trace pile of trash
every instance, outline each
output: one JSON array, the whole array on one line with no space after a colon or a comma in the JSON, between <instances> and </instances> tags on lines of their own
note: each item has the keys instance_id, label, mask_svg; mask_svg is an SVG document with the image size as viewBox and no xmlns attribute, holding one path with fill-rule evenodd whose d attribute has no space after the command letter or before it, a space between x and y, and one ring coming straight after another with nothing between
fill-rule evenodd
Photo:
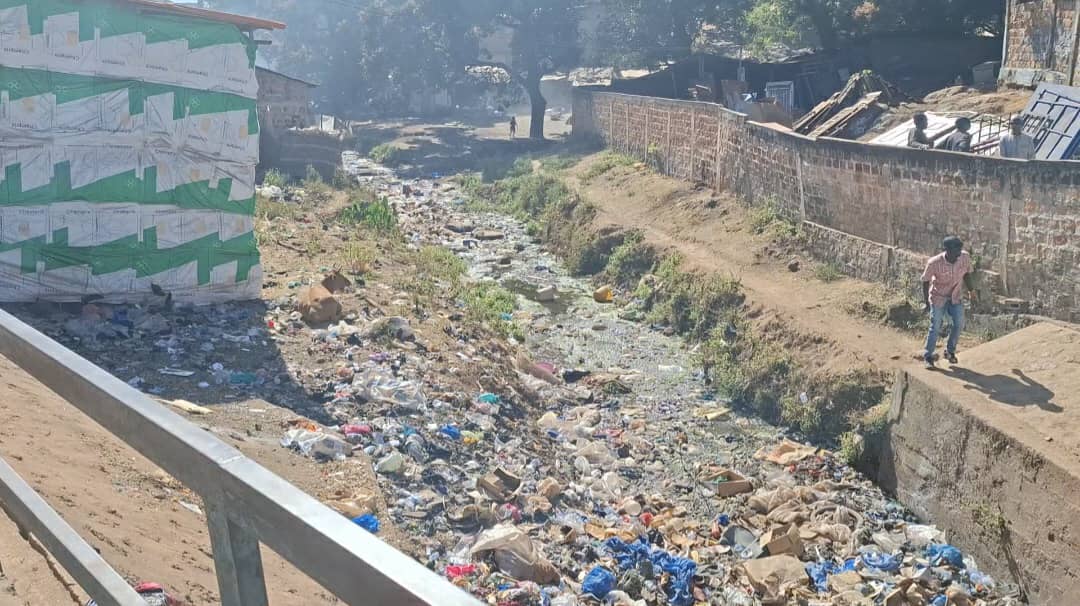
<instances>
[{"instance_id":1,"label":"pile of trash","mask_svg":"<svg viewBox=\"0 0 1080 606\"><path fill-rule=\"evenodd\" d=\"M757 604L995 606L1019 603L1015 589L996 583L934 527L923 524L831 453L803 444L756 420L740 417L706 389L677 340L620 318L609 303L612 297L566 275L558 263L510 219L465 212L453 187L434 181L402 181L369 176L371 184L393 200L409 241L447 245L467 260L474 279L494 279L532 300L512 316L529 327L529 353L502 367L509 376L501 390L449 394L439 390L429 359L421 355L364 356L356 346L337 349L343 366L331 391L357 415L328 428L291 428L282 442L316 458L347 457L343 442L367 455L380 479L393 523L418 541L424 562L459 586L496 605ZM331 505L353 520L372 513L363 495L350 495ZM462 341L462 362L476 362L478 350ZM318 333L319 348L349 338ZM480 229L500 237L475 238Z\"/></svg>"},{"instance_id":2,"label":"pile of trash","mask_svg":"<svg viewBox=\"0 0 1080 606\"><path fill-rule=\"evenodd\" d=\"M509 343L452 321L443 327L452 345L437 351L428 346L414 317L345 312L330 299L361 296L375 284L288 283L290 295L271 302L191 308L89 305L36 317L36 324L145 391L185 397L190 392L240 398L260 396L303 414L281 428L281 445L315 461L372 466L382 494L345 490L327 504L372 534L391 526L409 538L412 554L456 585L497 606L652 605L1004 606L1021 603L1016 588L990 578L940 531L921 522L837 457L755 419L741 416L707 385L682 341L661 328L637 322L615 304L620 294L575 278L515 219L469 211L455 185L435 179L403 181L352 157L353 176L392 201L408 246L442 245L456 252L469 265L468 280L492 280L519 295L520 309L504 317L526 329L525 344ZM464 387L463 368L479 378ZM460 308L439 312L460 319Z\"/></svg>"}]
</instances>

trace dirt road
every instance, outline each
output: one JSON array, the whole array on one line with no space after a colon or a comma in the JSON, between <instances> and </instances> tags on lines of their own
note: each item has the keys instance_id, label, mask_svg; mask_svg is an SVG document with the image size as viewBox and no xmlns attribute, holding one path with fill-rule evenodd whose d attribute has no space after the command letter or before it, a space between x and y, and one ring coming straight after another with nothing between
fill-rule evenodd
<instances>
[{"instance_id":1,"label":"dirt road","mask_svg":"<svg viewBox=\"0 0 1080 606\"><path fill-rule=\"evenodd\" d=\"M151 580L166 583L171 591L192 606L218 604L216 580L201 500L170 477L7 360L0 357L0 415L6 420L0 428L0 455L129 581ZM10 520L0 519L0 559L6 575L0 588L0 605L60 606L74 602L43 560L22 541ZM264 465L313 494L319 494L324 473L333 473L280 447L272 434L248 434L239 428L227 428L226 414L214 415L212 431ZM337 601L279 557L264 548L264 565L273 601L280 604L331 604ZM289 415L264 403L233 405L247 410L260 406L262 423L277 430L277 421Z\"/></svg>"}]
</instances>

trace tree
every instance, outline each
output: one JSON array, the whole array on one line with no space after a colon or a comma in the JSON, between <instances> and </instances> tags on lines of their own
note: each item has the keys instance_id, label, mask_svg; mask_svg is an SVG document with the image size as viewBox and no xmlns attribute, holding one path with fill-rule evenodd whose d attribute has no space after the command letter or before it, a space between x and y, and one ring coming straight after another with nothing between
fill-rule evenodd
<instances>
[{"instance_id":1,"label":"tree","mask_svg":"<svg viewBox=\"0 0 1080 606\"><path fill-rule=\"evenodd\" d=\"M758 51L779 44L787 46L808 45L830 49L835 48L847 37L877 32L904 32L916 34L935 34L958 35L982 34L1001 35L1004 15L1004 0L754 0L754 5L745 13L752 46Z\"/></svg>"},{"instance_id":2,"label":"tree","mask_svg":"<svg viewBox=\"0 0 1080 606\"><path fill-rule=\"evenodd\" d=\"M600 0L603 16L594 40L585 41L588 49L585 59L589 64L620 67L657 66L667 61L685 58L691 54L705 24L713 22L722 14L721 4L708 0ZM723 7L728 9L739 2L728 2Z\"/></svg>"}]
</instances>

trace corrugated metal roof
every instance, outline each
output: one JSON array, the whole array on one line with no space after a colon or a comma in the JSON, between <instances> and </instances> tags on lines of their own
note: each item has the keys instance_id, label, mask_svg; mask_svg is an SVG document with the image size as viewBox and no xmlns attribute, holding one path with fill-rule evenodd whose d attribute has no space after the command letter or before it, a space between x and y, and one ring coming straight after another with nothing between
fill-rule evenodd
<instances>
[{"instance_id":1,"label":"corrugated metal roof","mask_svg":"<svg viewBox=\"0 0 1080 606\"><path fill-rule=\"evenodd\" d=\"M268 29L283 29L287 26L282 22L206 9L193 6L153 0L118 0L124 3L134 5L146 10L231 24L245 30Z\"/></svg>"}]
</instances>

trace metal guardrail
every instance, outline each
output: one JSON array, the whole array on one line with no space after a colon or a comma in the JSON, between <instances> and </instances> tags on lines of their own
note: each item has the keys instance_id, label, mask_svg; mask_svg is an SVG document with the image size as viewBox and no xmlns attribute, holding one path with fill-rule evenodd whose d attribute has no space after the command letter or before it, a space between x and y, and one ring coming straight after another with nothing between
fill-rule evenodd
<instances>
[{"instance_id":1,"label":"metal guardrail","mask_svg":"<svg viewBox=\"0 0 1080 606\"><path fill-rule=\"evenodd\" d=\"M268 606L260 549L263 543L350 606L385 605L478 606L482 603L245 456L232 447L0 309L0 353L204 498L222 606ZM124 580L5 463L0 460L0 502L24 532L32 533L100 606L146 606Z\"/></svg>"}]
</instances>

